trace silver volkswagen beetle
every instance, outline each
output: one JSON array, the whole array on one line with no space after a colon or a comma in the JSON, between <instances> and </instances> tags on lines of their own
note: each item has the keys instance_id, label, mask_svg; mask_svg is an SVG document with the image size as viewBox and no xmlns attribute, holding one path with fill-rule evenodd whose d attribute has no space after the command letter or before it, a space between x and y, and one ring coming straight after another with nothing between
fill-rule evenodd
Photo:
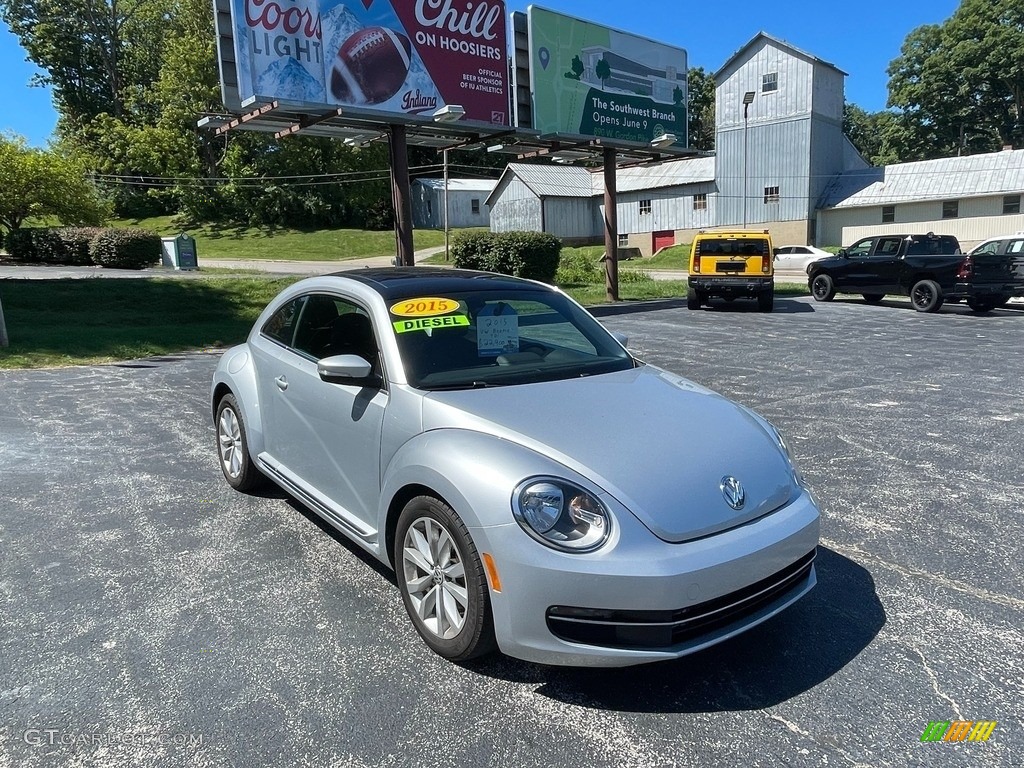
<instances>
[{"instance_id":1,"label":"silver volkswagen beetle","mask_svg":"<svg viewBox=\"0 0 1024 768\"><path fill-rule=\"evenodd\" d=\"M782 611L814 587L820 514L778 431L751 410L631 356L617 338L563 292L544 284L487 273L418 267L354 271L305 279L285 289L260 315L246 342L224 353L211 386L221 468L229 485L246 492L268 477L394 571L411 622L428 645L445 658L461 662L498 649L509 656L547 664L622 666L675 658L732 637Z\"/></svg>"}]
</instances>

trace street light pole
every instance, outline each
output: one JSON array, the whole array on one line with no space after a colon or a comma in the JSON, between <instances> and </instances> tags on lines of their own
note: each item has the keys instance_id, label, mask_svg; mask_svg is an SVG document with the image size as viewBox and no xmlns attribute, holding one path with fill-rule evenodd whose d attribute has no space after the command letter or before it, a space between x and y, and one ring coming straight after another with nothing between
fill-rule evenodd
<instances>
[{"instance_id":1,"label":"street light pole","mask_svg":"<svg viewBox=\"0 0 1024 768\"><path fill-rule=\"evenodd\" d=\"M743 161L743 229L747 227L748 214L747 213L748 183L748 109L755 97L756 91L747 91L743 97L743 117L744 121L743 138L744 142Z\"/></svg>"}]
</instances>

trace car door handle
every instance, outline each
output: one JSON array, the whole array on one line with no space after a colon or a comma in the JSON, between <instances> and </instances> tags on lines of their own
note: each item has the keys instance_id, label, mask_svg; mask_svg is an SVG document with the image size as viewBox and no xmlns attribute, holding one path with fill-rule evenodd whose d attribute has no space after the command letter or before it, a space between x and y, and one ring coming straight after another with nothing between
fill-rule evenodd
<instances>
[{"instance_id":1,"label":"car door handle","mask_svg":"<svg viewBox=\"0 0 1024 768\"><path fill-rule=\"evenodd\" d=\"M277 386L281 391L285 391L288 387L288 383L286 377L282 375L276 378L275 382Z\"/></svg>"}]
</instances>

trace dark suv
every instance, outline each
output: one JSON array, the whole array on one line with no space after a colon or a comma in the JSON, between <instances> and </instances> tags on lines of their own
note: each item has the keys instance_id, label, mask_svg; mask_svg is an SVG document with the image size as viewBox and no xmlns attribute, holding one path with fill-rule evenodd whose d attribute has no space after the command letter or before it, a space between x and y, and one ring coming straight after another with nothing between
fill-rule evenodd
<instances>
[{"instance_id":1,"label":"dark suv","mask_svg":"<svg viewBox=\"0 0 1024 768\"><path fill-rule=\"evenodd\" d=\"M924 312L936 312L946 299L967 299L973 308L986 307L991 297L989 288L974 285L969 261L961 252L958 240L953 236L929 233L884 235L862 238L832 257L818 260L808 265L809 287L816 301L830 301L837 292L858 293L869 303L878 303L889 293L909 296L915 309Z\"/></svg>"}]
</instances>

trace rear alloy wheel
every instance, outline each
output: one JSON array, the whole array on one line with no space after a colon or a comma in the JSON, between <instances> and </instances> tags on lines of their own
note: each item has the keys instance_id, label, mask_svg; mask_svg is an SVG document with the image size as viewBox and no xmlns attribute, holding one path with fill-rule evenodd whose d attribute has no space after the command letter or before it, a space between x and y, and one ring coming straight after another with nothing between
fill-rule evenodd
<instances>
[{"instance_id":1,"label":"rear alloy wheel","mask_svg":"<svg viewBox=\"0 0 1024 768\"><path fill-rule=\"evenodd\" d=\"M689 287L687 291L687 305L688 309L693 310L700 309L702 302L702 298L700 293L696 289Z\"/></svg>"},{"instance_id":2,"label":"rear alloy wheel","mask_svg":"<svg viewBox=\"0 0 1024 768\"><path fill-rule=\"evenodd\" d=\"M876 304L880 303L883 299L885 294L866 293L862 295L865 302L871 304Z\"/></svg>"},{"instance_id":3,"label":"rear alloy wheel","mask_svg":"<svg viewBox=\"0 0 1024 768\"><path fill-rule=\"evenodd\" d=\"M222 471L226 481L238 491L245 492L253 490L262 484L264 478L252 461L248 451L246 429L235 396L228 394L223 397L217 405L216 420L218 444L218 454Z\"/></svg>"},{"instance_id":4,"label":"rear alloy wheel","mask_svg":"<svg viewBox=\"0 0 1024 768\"><path fill-rule=\"evenodd\" d=\"M404 603L415 628L429 647L443 657L452 661L464 661L490 653L496 647L486 579L480 558L464 523L446 503L428 496L419 496L409 502L400 515L395 533L394 558L397 581Z\"/></svg>"},{"instance_id":5,"label":"rear alloy wheel","mask_svg":"<svg viewBox=\"0 0 1024 768\"><path fill-rule=\"evenodd\" d=\"M910 296L913 307L920 312L935 312L942 306L942 294L941 289L938 283L932 280L925 279L915 283L911 290Z\"/></svg>"},{"instance_id":6,"label":"rear alloy wheel","mask_svg":"<svg viewBox=\"0 0 1024 768\"><path fill-rule=\"evenodd\" d=\"M761 292L758 296L758 310L761 312L772 312L774 300L774 288L769 288L768 290Z\"/></svg>"},{"instance_id":7,"label":"rear alloy wheel","mask_svg":"<svg viewBox=\"0 0 1024 768\"><path fill-rule=\"evenodd\" d=\"M816 301L823 302L831 301L834 298L836 291L833 279L828 275L823 273L815 276L811 279L810 288L812 296Z\"/></svg>"}]
</instances>

